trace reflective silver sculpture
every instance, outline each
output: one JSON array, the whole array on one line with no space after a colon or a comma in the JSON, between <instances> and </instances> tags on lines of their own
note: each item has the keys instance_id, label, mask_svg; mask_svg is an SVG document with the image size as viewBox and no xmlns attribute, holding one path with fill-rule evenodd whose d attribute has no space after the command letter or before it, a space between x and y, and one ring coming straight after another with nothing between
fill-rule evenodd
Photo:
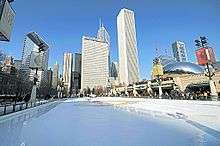
<instances>
[{"instance_id":1,"label":"reflective silver sculpture","mask_svg":"<svg viewBox=\"0 0 220 146\"><path fill-rule=\"evenodd\" d=\"M179 74L183 73L196 74L200 74L204 73L204 68L203 68L200 66L196 64L188 62L178 62L171 57L167 56L162 56L158 57L160 60L163 66L164 72L167 73L181 73Z\"/></svg>"}]
</instances>

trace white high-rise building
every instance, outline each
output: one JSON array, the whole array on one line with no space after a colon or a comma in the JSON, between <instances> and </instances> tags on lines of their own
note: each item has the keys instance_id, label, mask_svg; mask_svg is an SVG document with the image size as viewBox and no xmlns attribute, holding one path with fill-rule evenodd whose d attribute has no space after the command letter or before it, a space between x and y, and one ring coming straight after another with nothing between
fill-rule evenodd
<instances>
[{"instance_id":1,"label":"white high-rise building","mask_svg":"<svg viewBox=\"0 0 220 146\"><path fill-rule=\"evenodd\" d=\"M175 61L182 62L187 62L188 61L186 47L185 48L185 43L180 41L177 41L173 43L172 46L174 58L177 60Z\"/></svg>"},{"instance_id":2,"label":"white high-rise building","mask_svg":"<svg viewBox=\"0 0 220 146\"><path fill-rule=\"evenodd\" d=\"M136 32L135 21L134 12L130 10L124 8L123 10L122 8L117 17L117 22L118 38L119 58L119 77L120 83L127 85L139 81L139 74L138 55L137 45L136 36Z\"/></svg>"},{"instance_id":3,"label":"white high-rise building","mask_svg":"<svg viewBox=\"0 0 220 146\"><path fill-rule=\"evenodd\" d=\"M64 57L63 70L63 81L66 94L69 95L71 94L72 76L72 72L73 62L73 54L71 53L64 53Z\"/></svg>"},{"instance_id":4,"label":"white high-rise building","mask_svg":"<svg viewBox=\"0 0 220 146\"><path fill-rule=\"evenodd\" d=\"M39 35L35 32L31 32L26 35L22 52L22 56L21 67L22 75L24 79L29 79L32 81L33 81L36 71L35 69L30 69L31 59L31 54L34 52L39 52L39 44L43 44L47 49L46 50L41 52L40 54L41 58L40 62L42 62L40 66L41 69L40 69L37 71L38 81L37 83L38 87L46 87L47 83L47 71L48 67L49 51L48 46Z\"/></svg>"},{"instance_id":5,"label":"white high-rise building","mask_svg":"<svg viewBox=\"0 0 220 146\"><path fill-rule=\"evenodd\" d=\"M108 83L109 75L109 68L110 64L109 60L110 54L109 55L110 45L110 38L108 33L104 27L105 26L101 25L96 38L87 37L83 36L82 39L82 68L81 85L81 89L85 89L85 88L89 87L90 89L98 86L106 87Z\"/></svg>"}]
</instances>

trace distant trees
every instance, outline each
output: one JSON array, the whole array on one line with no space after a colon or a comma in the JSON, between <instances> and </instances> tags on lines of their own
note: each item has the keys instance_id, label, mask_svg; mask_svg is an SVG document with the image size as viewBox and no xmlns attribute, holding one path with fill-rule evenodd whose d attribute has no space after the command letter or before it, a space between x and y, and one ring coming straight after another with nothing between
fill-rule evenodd
<instances>
[{"instance_id":1,"label":"distant trees","mask_svg":"<svg viewBox=\"0 0 220 146\"><path fill-rule=\"evenodd\" d=\"M84 96L89 96L91 94L91 90L88 86L87 88L84 88L83 91Z\"/></svg>"},{"instance_id":2,"label":"distant trees","mask_svg":"<svg viewBox=\"0 0 220 146\"><path fill-rule=\"evenodd\" d=\"M91 89L88 87L83 89L83 92L84 96L88 96L92 94L95 94L97 96L103 96L107 94L107 88L106 88L102 86L97 86Z\"/></svg>"},{"instance_id":3,"label":"distant trees","mask_svg":"<svg viewBox=\"0 0 220 146\"><path fill-rule=\"evenodd\" d=\"M95 88L92 89L92 94L95 94Z\"/></svg>"},{"instance_id":4,"label":"distant trees","mask_svg":"<svg viewBox=\"0 0 220 146\"><path fill-rule=\"evenodd\" d=\"M100 96L102 96L104 92L104 90L102 86L99 86L95 87L95 95Z\"/></svg>"}]
</instances>

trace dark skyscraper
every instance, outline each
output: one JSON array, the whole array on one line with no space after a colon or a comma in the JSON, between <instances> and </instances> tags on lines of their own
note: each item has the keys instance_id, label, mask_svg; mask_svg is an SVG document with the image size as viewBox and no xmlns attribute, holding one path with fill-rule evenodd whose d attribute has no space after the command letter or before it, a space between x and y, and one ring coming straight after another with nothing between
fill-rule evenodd
<instances>
[{"instance_id":1,"label":"dark skyscraper","mask_svg":"<svg viewBox=\"0 0 220 146\"><path fill-rule=\"evenodd\" d=\"M72 76L72 90L76 90L75 91L80 89L81 87L81 54L77 53L76 52L73 56L73 61Z\"/></svg>"}]
</instances>

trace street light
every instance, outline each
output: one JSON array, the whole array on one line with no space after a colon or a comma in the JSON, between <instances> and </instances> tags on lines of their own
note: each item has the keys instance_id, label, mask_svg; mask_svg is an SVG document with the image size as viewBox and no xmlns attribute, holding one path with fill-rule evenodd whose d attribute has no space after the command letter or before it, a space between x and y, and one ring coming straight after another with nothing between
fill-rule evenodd
<instances>
[{"instance_id":1,"label":"street light","mask_svg":"<svg viewBox=\"0 0 220 146\"><path fill-rule=\"evenodd\" d=\"M206 37L200 37L201 42L202 46L203 47L207 47L208 44L207 39Z\"/></svg>"},{"instance_id":2,"label":"street light","mask_svg":"<svg viewBox=\"0 0 220 146\"><path fill-rule=\"evenodd\" d=\"M111 93L111 88L112 88L109 78L108 80L106 88L107 86L107 95L108 97Z\"/></svg>"},{"instance_id":3,"label":"street light","mask_svg":"<svg viewBox=\"0 0 220 146\"><path fill-rule=\"evenodd\" d=\"M161 100L163 92L162 91L162 78L160 78L164 75L163 68L163 67L161 63L159 58L157 58L153 60L153 76L156 77L156 80L158 84L159 92L159 97Z\"/></svg>"},{"instance_id":4,"label":"street light","mask_svg":"<svg viewBox=\"0 0 220 146\"><path fill-rule=\"evenodd\" d=\"M209 79L210 88L211 92L211 98L212 100L217 101L218 99L218 95L217 93L215 84L212 78L214 75L214 71L211 71L210 66L213 66L213 64L215 61L215 59L213 49L208 46L208 42L206 37L200 37L200 39L199 40L195 40L195 46L199 49L196 51L197 61L198 59L198 64L201 65L206 66L206 75Z\"/></svg>"},{"instance_id":5,"label":"street light","mask_svg":"<svg viewBox=\"0 0 220 146\"><path fill-rule=\"evenodd\" d=\"M47 51L49 47L38 35L36 32L30 32L32 33L28 33L27 36L28 37L38 46L38 51L32 51L31 54L31 58L30 67L28 68L35 70L35 74L33 78L34 78L33 81L34 83L31 94L31 101L35 101L36 100L37 90L37 84L38 78L37 74L38 70L42 69L41 70L43 71L44 70L43 65L43 58L45 51Z\"/></svg>"},{"instance_id":6,"label":"street light","mask_svg":"<svg viewBox=\"0 0 220 146\"><path fill-rule=\"evenodd\" d=\"M196 45L195 43L196 47L200 48L201 46L202 48L201 42L199 40L195 40Z\"/></svg>"},{"instance_id":7,"label":"street light","mask_svg":"<svg viewBox=\"0 0 220 146\"><path fill-rule=\"evenodd\" d=\"M58 96L57 94L58 98L62 98L63 96L64 87L63 83L64 85L62 76L60 76L61 80L58 86L57 85L57 90Z\"/></svg>"},{"instance_id":8,"label":"street light","mask_svg":"<svg viewBox=\"0 0 220 146\"><path fill-rule=\"evenodd\" d=\"M61 79L61 98L63 98L64 85L64 82L62 77Z\"/></svg>"}]
</instances>

